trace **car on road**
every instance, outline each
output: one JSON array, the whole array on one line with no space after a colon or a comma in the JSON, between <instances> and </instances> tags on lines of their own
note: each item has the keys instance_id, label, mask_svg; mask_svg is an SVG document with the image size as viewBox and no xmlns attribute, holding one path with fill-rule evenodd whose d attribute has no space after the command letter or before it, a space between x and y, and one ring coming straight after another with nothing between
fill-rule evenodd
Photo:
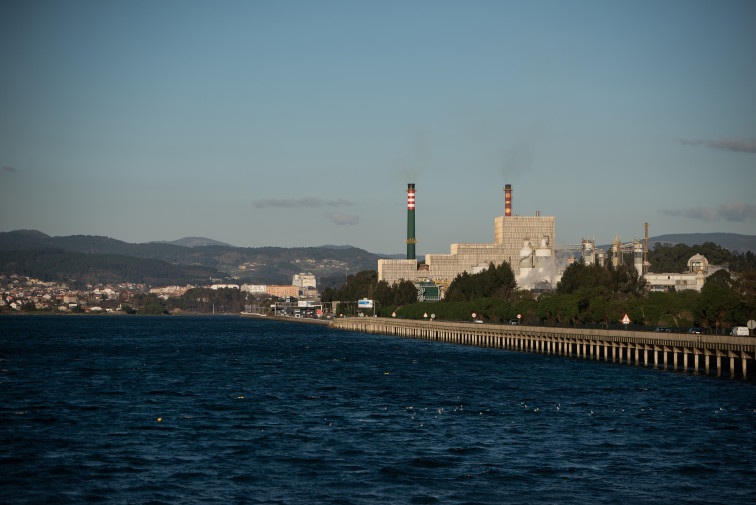
<instances>
[{"instance_id":1,"label":"car on road","mask_svg":"<svg viewBox=\"0 0 756 505\"><path fill-rule=\"evenodd\" d=\"M513 325L517 325L519 324L519 320L515 318L508 320L508 324Z\"/></svg>"},{"instance_id":2,"label":"car on road","mask_svg":"<svg viewBox=\"0 0 756 505\"><path fill-rule=\"evenodd\" d=\"M655 331L658 332L672 332L672 331L669 327L663 326L658 326L660 327L656 327Z\"/></svg>"},{"instance_id":3,"label":"car on road","mask_svg":"<svg viewBox=\"0 0 756 505\"><path fill-rule=\"evenodd\" d=\"M701 334L703 333L702 329L693 327L692 327L687 330L687 333L692 334Z\"/></svg>"}]
</instances>

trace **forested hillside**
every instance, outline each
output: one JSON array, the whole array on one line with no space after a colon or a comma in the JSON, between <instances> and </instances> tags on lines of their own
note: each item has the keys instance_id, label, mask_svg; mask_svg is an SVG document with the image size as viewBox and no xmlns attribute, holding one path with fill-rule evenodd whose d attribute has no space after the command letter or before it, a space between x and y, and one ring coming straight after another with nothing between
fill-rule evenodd
<instances>
[{"instance_id":1,"label":"forested hillside","mask_svg":"<svg viewBox=\"0 0 756 505\"><path fill-rule=\"evenodd\" d=\"M14 274L36 278L46 282L55 282L73 284L104 284L133 283L155 285L181 285L197 283L209 284L212 278L218 278L220 274L216 269L200 266L173 265L164 261L111 254L87 254L55 249L39 249L22 251L0 251L0 274L9 275Z\"/></svg>"},{"instance_id":2,"label":"forested hillside","mask_svg":"<svg viewBox=\"0 0 756 505\"><path fill-rule=\"evenodd\" d=\"M53 250L87 254L87 259L79 258L77 262L89 262L91 272L98 270L100 261L107 261L101 269L112 273L114 258L104 259L109 256L127 257L156 260L175 266L198 268L205 267L200 272L214 272L213 277L233 277L239 282L267 284L289 284L293 275L302 272L310 272L316 275L321 286L340 285L349 273L375 268L380 256L354 247L320 247L290 248L272 247L244 248L228 246L208 246L188 247L165 243L131 244L107 237L82 235L61 237L52 237L34 230L21 230L0 233L0 250L4 253L0 271L8 272L11 265L24 265L29 275L39 277L50 274L44 266L37 270L34 262L23 259L30 251ZM186 276L194 279L195 273L189 269ZM125 263L122 272L132 272ZM173 278L179 277L172 272L168 277ZM124 281L137 282L131 278Z\"/></svg>"}]
</instances>

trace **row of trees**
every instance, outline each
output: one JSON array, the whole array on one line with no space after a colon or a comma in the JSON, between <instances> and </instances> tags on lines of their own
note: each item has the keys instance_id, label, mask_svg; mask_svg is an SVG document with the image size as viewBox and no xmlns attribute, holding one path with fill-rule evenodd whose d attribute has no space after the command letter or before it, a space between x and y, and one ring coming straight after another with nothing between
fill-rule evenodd
<instances>
[{"instance_id":1,"label":"row of trees","mask_svg":"<svg viewBox=\"0 0 756 505\"><path fill-rule=\"evenodd\" d=\"M723 267L734 273L743 273L756 270L756 254L750 251L743 253L733 252L712 242L706 242L701 245L690 246L683 244L677 244L673 246L665 246L657 242L649 253L648 257L651 272L658 273L670 272L681 273L687 269L687 262L694 254L701 254L706 257L710 264Z\"/></svg>"},{"instance_id":2,"label":"row of trees","mask_svg":"<svg viewBox=\"0 0 756 505\"><path fill-rule=\"evenodd\" d=\"M396 307L405 306L417 302L417 291L413 283L409 281L403 281L394 285L390 285L384 281L378 281L377 271L367 270L348 276L343 286L339 288L327 287L321 295L321 302L326 305L332 304L336 302L355 302L364 298L374 300L381 311L386 312L390 315ZM343 303L339 313L349 314L356 312L356 303Z\"/></svg>"},{"instance_id":3,"label":"row of trees","mask_svg":"<svg viewBox=\"0 0 756 505\"><path fill-rule=\"evenodd\" d=\"M156 315L180 312L207 314L213 313L224 314L237 314L243 311L245 305L251 301L251 295L238 289L223 288L215 290L208 288L195 288L188 291L179 297L164 299L160 298L154 294L142 294L134 296L133 303L123 311L146 315ZM270 300L265 304L270 306Z\"/></svg>"}]
</instances>

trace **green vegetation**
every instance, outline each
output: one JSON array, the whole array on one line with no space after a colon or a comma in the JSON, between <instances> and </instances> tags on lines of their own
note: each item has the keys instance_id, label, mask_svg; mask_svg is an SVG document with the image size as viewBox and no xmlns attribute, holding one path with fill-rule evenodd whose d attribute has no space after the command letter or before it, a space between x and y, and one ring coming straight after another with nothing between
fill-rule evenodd
<instances>
[{"instance_id":1,"label":"green vegetation","mask_svg":"<svg viewBox=\"0 0 756 505\"><path fill-rule=\"evenodd\" d=\"M0 274L14 274L37 278L45 282L66 282L73 286L99 283L114 284L126 282L155 285L183 285L198 282L205 282L212 277L216 278L220 276L216 269L202 266L176 265L159 260L112 254L88 254L57 249L36 249L17 251L0 251Z\"/></svg>"},{"instance_id":2,"label":"green vegetation","mask_svg":"<svg viewBox=\"0 0 756 505\"><path fill-rule=\"evenodd\" d=\"M162 299L153 294L141 294L134 297L134 309L137 314L148 315L156 315L174 313L201 313L208 314L213 313L224 314L228 313L237 314L243 311L248 294L237 289L223 288L215 290L208 288L197 288L189 290L181 296L174 298Z\"/></svg>"},{"instance_id":3,"label":"green vegetation","mask_svg":"<svg viewBox=\"0 0 756 505\"><path fill-rule=\"evenodd\" d=\"M712 242L706 242L701 245L688 246L684 244L679 244L672 246L664 246L657 242L652 251L649 251L650 272L659 273L669 272L674 273L681 273L687 270L687 262L694 254L701 254L706 257L710 265L722 266L735 273L743 273L756 270L756 254L750 251L742 254L730 251Z\"/></svg>"},{"instance_id":4,"label":"green vegetation","mask_svg":"<svg viewBox=\"0 0 756 505\"><path fill-rule=\"evenodd\" d=\"M87 262L90 268L85 272L90 275L86 281L80 279L82 270L78 268L61 272L68 283L73 285L77 282L96 284L90 279L101 272L109 277L96 282L110 282L118 275L118 282L147 283L155 285L182 284L187 282L145 280L141 273L144 269L131 270L114 268L111 264L115 259L127 257L145 260L144 265L150 265L149 260L159 260L152 265L169 265L183 271L186 277L195 277L195 269L202 268L209 273L204 278L235 277L240 283L271 284L287 284L293 275L305 271L317 274L319 287L338 286L343 283L345 271L358 272L375 266L379 256L354 247L317 247L295 248L268 247L246 248L216 245L196 247L186 247L165 243L152 243L132 244L106 237L78 235L63 237L51 237L37 231L18 230L11 232L0 232L0 273L13 273L41 279L46 276L56 281L56 271L48 268L43 263L38 270L35 263L26 261L25 256L41 250L65 251L68 258L77 262ZM5 268L14 263L22 263L26 268L25 273ZM150 278L158 278L153 273Z\"/></svg>"},{"instance_id":5,"label":"green vegetation","mask_svg":"<svg viewBox=\"0 0 756 505\"><path fill-rule=\"evenodd\" d=\"M510 300L516 287L515 276L508 263L504 262L498 267L491 263L488 269L477 274L470 274L466 272L457 276L448 288L445 299L449 302L465 301L469 302L477 299L493 297L504 300Z\"/></svg>"},{"instance_id":6,"label":"green vegetation","mask_svg":"<svg viewBox=\"0 0 756 505\"><path fill-rule=\"evenodd\" d=\"M377 305L376 313L389 316L399 307L417 302L417 290L412 282L404 281L393 286L389 286L386 282L377 280L377 272L372 269L348 276L343 286L337 289L329 287L324 290L321 296L322 303L327 305L336 302L342 302L338 312L345 314L356 314L356 301L366 298L374 300Z\"/></svg>"}]
</instances>

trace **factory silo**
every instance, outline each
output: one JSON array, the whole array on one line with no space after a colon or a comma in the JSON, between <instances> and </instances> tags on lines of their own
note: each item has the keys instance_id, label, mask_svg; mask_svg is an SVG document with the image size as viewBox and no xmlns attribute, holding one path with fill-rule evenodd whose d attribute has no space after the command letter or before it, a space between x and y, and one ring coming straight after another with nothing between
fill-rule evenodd
<instances>
[{"instance_id":1,"label":"factory silo","mask_svg":"<svg viewBox=\"0 0 756 505\"><path fill-rule=\"evenodd\" d=\"M526 289L532 287L532 281L531 276L534 266L534 258L532 246L529 240L525 239L523 242L523 246L520 251L519 270L519 282L520 286Z\"/></svg>"},{"instance_id":2,"label":"factory silo","mask_svg":"<svg viewBox=\"0 0 756 505\"><path fill-rule=\"evenodd\" d=\"M593 240L582 239L582 255L583 263L587 266L592 265L595 261L595 244Z\"/></svg>"},{"instance_id":3,"label":"factory silo","mask_svg":"<svg viewBox=\"0 0 756 505\"><path fill-rule=\"evenodd\" d=\"M639 276L643 275L644 254L644 250L643 243L639 240L633 240L633 262L634 266L637 271Z\"/></svg>"},{"instance_id":4,"label":"factory silo","mask_svg":"<svg viewBox=\"0 0 756 505\"><path fill-rule=\"evenodd\" d=\"M615 240L612 244L612 265L615 269L620 265L621 255L621 244L618 238L615 236Z\"/></svg>"},{"instance_id":5,"label":"factory silo","mask_svg":"<svg viewBox=\"0 0 756 505\"><path fill-rule=\"evenodd\" d=\"M536 269L538 272L542 272L546 271L551 264L551 247L549 247L549 237L545 235L541 239L541 243L536 249Z\"/></svg>"}]
</instances>

